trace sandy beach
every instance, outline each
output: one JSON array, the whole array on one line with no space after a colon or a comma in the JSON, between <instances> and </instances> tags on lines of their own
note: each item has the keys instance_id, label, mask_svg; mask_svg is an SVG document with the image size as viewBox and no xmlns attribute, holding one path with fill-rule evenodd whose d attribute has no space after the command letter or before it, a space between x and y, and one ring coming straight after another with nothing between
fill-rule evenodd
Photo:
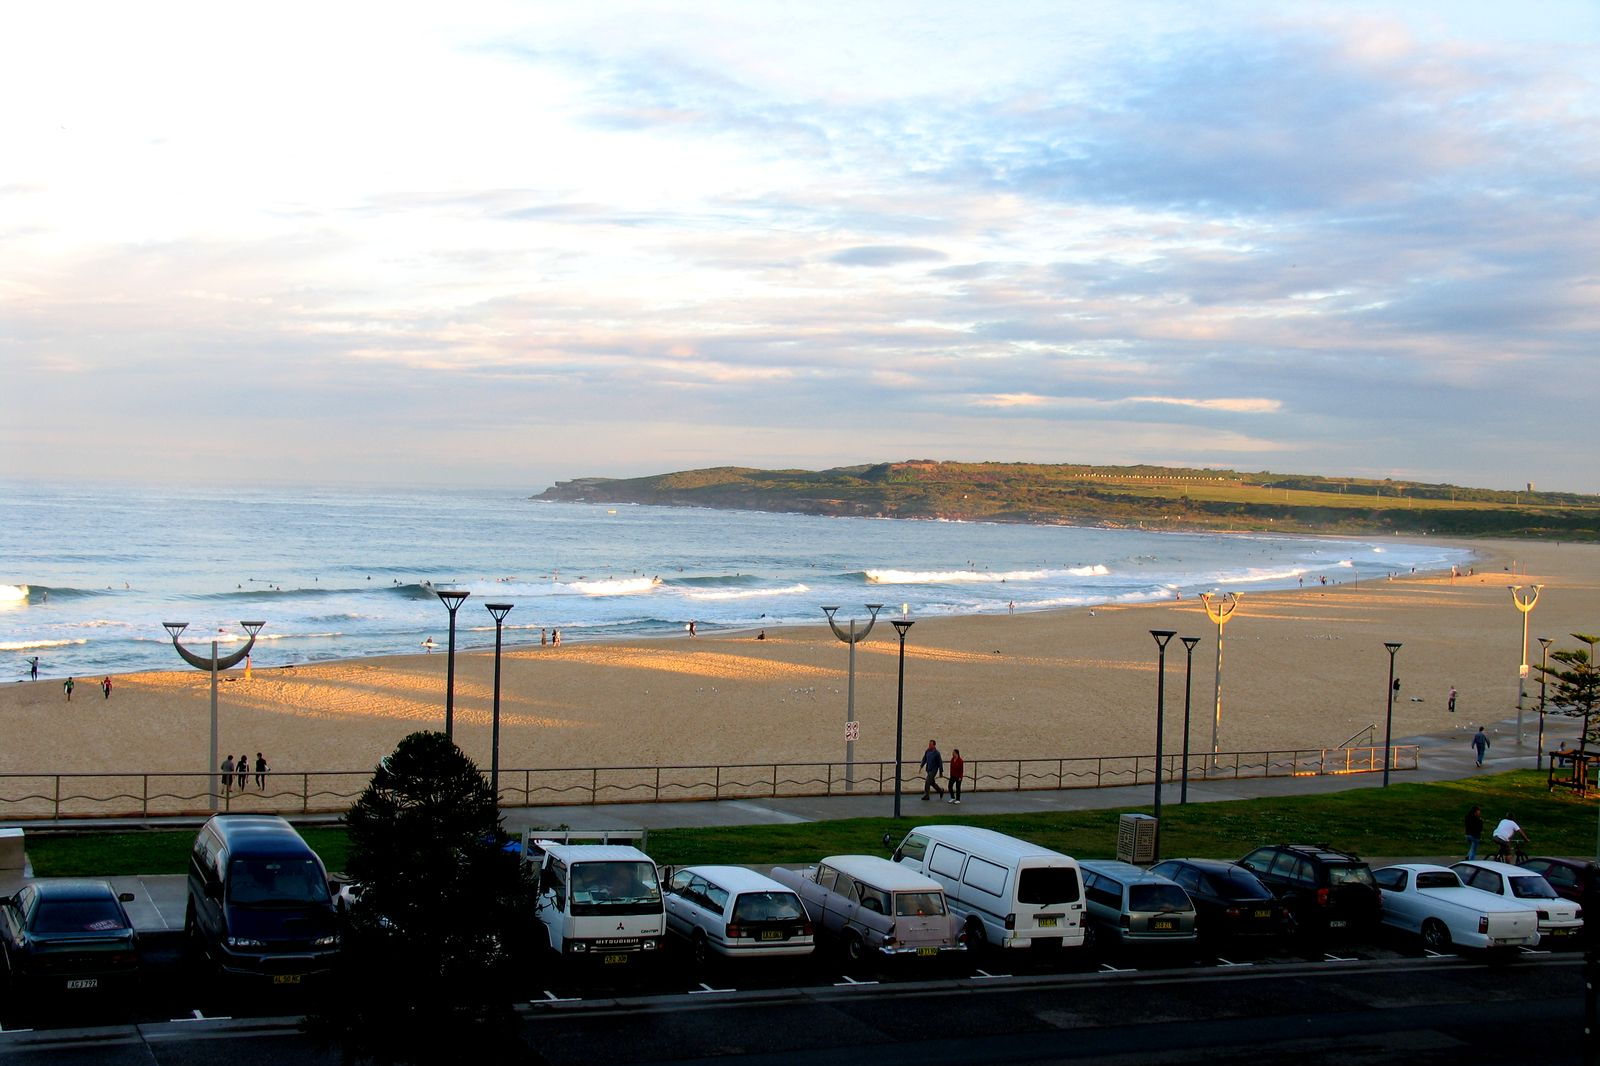
<instances>
[{"instance_id":1,"label":"sandy beach","mask_svg":"<svg viewBox=\"0 0 1600 1066\"><path fill-rule=\"evenodd\" d=\"M1538 635L1572 647L1571 632L1600 630L1600 545L1470 541L1481 557L1474 576L1416 575L1245 596L1225 630L1221 749L1235 751L1333 746L1384 717L1388 661L1384 641L1399 641L1395 737L1458 728L1464 734L1515 713L1522 624L1506 585L1538 582L1546 585L1530 620L1530 663L1538 663ZM755 633L505 649L501 666L501 767L579 767L842 760L849 651L823 625ZM1149 629L1202 637L1193 657L1193 745L1210 746L1217 631L1197 599L1158 604L917 621L906 641L906 754L913 759L931 737L973 759L1129 754L1153 752L1157 653ZM437 652L304 666L234 670L220 685L222 750L266 754L274 770L363 770L415 729L442 728L447 657ZM0 686L0 713L7 725L0 772L198 771L206 768L209 709L208 675L190 669L119 675L107 700L93 678L81 678L70 704L57 680ZM857 760L890 759L894 746L898 642L886 616L856 653ZM456 741L485 768L489 762L493 653L456 655ZM1168 751L1180 743L1185 676L1183 647L1174 639L1167 652ZM1459 690L1457 714L1446 711L1451 686ZM1530 709L1537 704L1537 675L1528 682Z\"/></svg>"}]
</instances>

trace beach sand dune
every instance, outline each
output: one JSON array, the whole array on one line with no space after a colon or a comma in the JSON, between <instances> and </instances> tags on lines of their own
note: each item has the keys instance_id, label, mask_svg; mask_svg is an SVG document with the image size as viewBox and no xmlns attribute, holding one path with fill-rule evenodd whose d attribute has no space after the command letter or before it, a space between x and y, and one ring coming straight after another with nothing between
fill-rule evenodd
<instances>
[{"instance_id":1,"label":"beach sand dune","mask_svg":"<svg viewBox=\"0 0 1600 1066\"><path fill-rule=\"evenodd\" d=\"M1530 663L1538 663L1538 635L1572 647L1570 632L1600 630L1600 546L1482 541L1476 576L1367 577L1358 584L1246 595L1225 631L1220 747L1226 752L1334 746L1371 724L1383 729L1389 663L1384 641L1400 641L1394 736L1458 729L1462 735L1515 714L1522 624L1506 585L1539 582L1547 586L1531 618ZM501 767L522 768L839 761L844 754L849 649L823 625L746 634L507 648L502 658ZM905 754L914 760L930 738L972 760L1149 753L1154 749L1157 651L1149 629L1202 637L1192 659L1192 747L1209 749L1214 712L1216 629L1197 599L1147 605L916 621L905 644ZM222 750L265 754L275 770L366 770L412 730L443 727L446 655L437 653L287 667L257 664L248 680L236 669L219 686ZM0 689L8 742L0 753L0 772L198 771L206 768L210 678L189 669L121 676L109 701L87 683L66 703L59 682L16 683ZM886 617L856 651L857 761L893 757L899 644ZM457 654L455 720L457 742L485 768L489 764L493 653ZM1180 746L1186 666L1183 647L1175 639L1167 649L1167 750ZM1528 683L1529 723L1538 695L1537 674ZM1451 686L1459 691L1457 715L1445 708Z\"/></svg>"}]
</instances>

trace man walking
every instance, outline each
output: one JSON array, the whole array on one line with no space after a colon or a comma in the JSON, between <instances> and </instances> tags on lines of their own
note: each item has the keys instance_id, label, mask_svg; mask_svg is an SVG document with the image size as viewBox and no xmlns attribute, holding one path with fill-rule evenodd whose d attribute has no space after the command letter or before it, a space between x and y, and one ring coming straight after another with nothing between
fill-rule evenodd
<instances>
[{"instance_id":1,"label":"man walking","mask_svg":"<svg viewBox=\"0 0 1600 1066\"><path fill-rule=\"evenodd\" d=\"M101 687L106 700L109 700L113 685L111 677L108 674L101 683Z\"/></svg>"},{"instance_id":2,"label":"man walking","mask_svg":"<svg viewBox=\"0 0 1600 1066\"><path fill-rule=\"evenodd\" d=\"M254 768L255 772L255 780L258 791L264 791L266 776L270 770L262 752L258 752L256 756Z\"/></svg>"},{"instance_id":3,"label":"man walking","mask_svg":"<svg viewBox=\"0 0 1600 1066\"><path fill-rule=\"evenodd\" d=\"M1490 746L1490 740L1484 731L1484 727L1480 726L1478 732L1473 735L1471 742L1476 758L1476 764L1479 768L1483 765L1486 751Z\"/></svg>"},{"instance_id":4,"label":"man walking","mask_svg":"<svg viewBox=\"0 0 1600 1066\"><path fill-rule=\"evenodd\" d=\"M936 780L943 767L943 757L937 748L935 740L930 740L919 765L925 774L925 782L924 791L921 798L926 802L930 797L930 789L938 793L940 797L944 797L944 790Z\"/></svg>"},{"instance_id":5,"label":"man walking","mask_svg":"<svg viewBox=\"0 0 1600 1066\"><path fill-rule=\"evenodd\" d=\"M72 695L75 684L74 678L69 676L63 683L64 693L68 702L72 700Z\"/></svg>"}]
</instances>

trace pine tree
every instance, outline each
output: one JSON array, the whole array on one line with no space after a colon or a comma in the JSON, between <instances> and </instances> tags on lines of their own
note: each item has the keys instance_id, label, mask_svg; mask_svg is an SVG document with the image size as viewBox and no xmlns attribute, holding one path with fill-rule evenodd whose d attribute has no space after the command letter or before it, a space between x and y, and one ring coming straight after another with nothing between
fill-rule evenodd
<instances>
[{"instance_id":1,"label":"pine tree","mask_svg":"<svg viewBox=\"0 0 1600 1066\"><path fill-rule=\"evenodd\" d=\"M1576 633L1571 636L1588 648L1563 649L1552 652L1548 656L1558 664L1552 667L1540 666L1546 685L1547 712L1581 718L1583 722L1580 751L1587 752L1592 744L1600 748L1600 671L1594 657L1594 645L1600 642L1600 636Z\"/></svg>"}]
</instances>

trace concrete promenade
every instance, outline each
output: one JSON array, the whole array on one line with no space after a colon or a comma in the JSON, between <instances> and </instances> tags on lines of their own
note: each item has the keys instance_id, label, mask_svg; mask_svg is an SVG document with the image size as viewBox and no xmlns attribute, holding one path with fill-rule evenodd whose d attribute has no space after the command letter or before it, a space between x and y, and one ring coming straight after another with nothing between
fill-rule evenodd
<instances>
[{"instance_id":1,"label":"concrete promenade","mask_svg":"<svg viewBox=\"0 0 1600 1066\"><path fill-rule=\"evenodd\" d=\"M504 811L507 831L518 836L524 829L568 826L576 830L625 830L796 823L891 815L893 798L889 794L829 797L531 807ZM1526 744L1515 745L1515 718L1486 726L1493 740L1483 768L1477 768L1469 740L1477 723L1447 732L1400 738L1393 742L1420 746L1420 769L1391 773L1392 783L1451 780L1534 766L1538 714L1525 714ZM967 792L960 807L961 815L1148 807L1154 800L1154 786L1148 785L1013 792ZM1274 796L1321 794L1381 786L1381 772L1338 776L1256 778L1222 781L1190 781L1188 801L1201 803ZM128 906L130 917L143 936L180 933L184 919L185 883L182 875L111 877L118 890L132 892L136 901ZM917 788L902 793L902 813L909 824L924 816L948 816L957 808L934 799L924 803ZM1577 719L1551 717L1546 724L1546 749L1556 748L1562 739L1577 740ZM203 818L141 820L139 826L177 828L197 825ZM0 893L8 895L23 883L20 873L0 870ZM1397 861L1453 861L1460 856L1411 857L1367 857L1377 865ZM1178 803L1179 785L1172 782L1163 791L1163 805ZM19 822L27 832L62 828L51 823ZM126 827L126 823L95 822L93 827L104 830ZM337 821L328 816L304 821Z\"/></svg>"}]
</instances>

